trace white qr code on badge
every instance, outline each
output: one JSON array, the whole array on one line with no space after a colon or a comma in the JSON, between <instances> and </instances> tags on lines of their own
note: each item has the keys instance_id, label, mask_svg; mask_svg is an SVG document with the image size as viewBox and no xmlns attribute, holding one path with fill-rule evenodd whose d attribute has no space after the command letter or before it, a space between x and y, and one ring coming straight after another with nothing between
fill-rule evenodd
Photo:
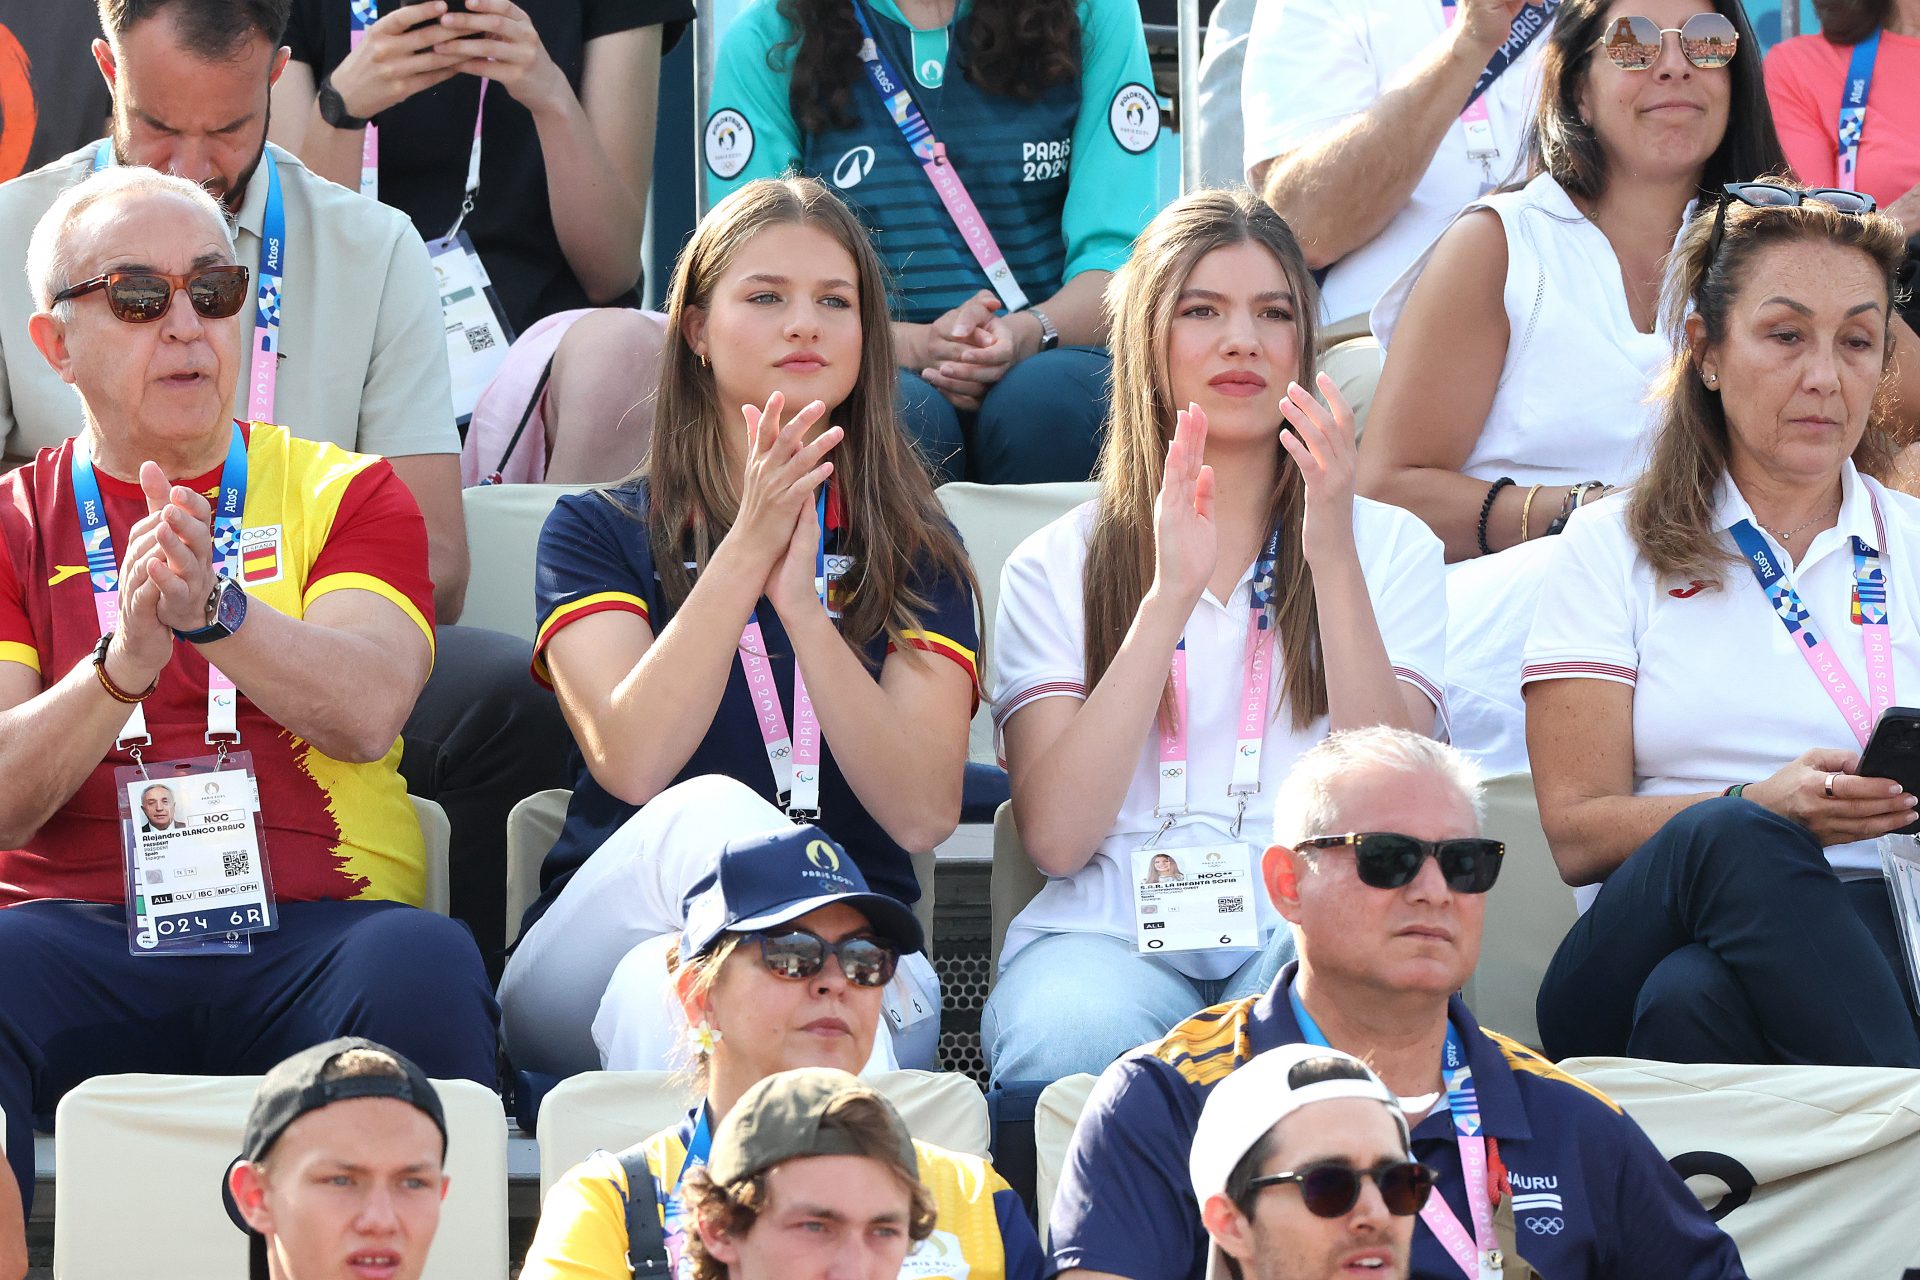
<instances>
[{"instance_id":1,"label":"white qr code on badge","mask_svg":"<svg viewBox=\"0 0 1920 1280\"><path fill-rule=\"evenodd\" d=\"M250 874L250 857L244 850L222 853L225 878L235 878Z\"/></svg>"},{"instance_id":2,"label":"white qr code on badge","mask_svg":"<svg viewBox=\"0 0 1920 1280\"><path fill-rule=\"evenodd\" d=\"M1244 898L1237 896L1217 898L1217 911L1222 914L1232 914L1244 912Z\"/></svg>"},{"instance_id":3,"label":"white qr code on badge","mask_svg":"<svg viewBox=\"0 0 1920 1280\"><path fill-rule=\"evenodd\" d=\"M490 327L482 325L467 327L464 332L471 352L476 353L493 348L495 343Z\"/></svg>"}]
</instances>

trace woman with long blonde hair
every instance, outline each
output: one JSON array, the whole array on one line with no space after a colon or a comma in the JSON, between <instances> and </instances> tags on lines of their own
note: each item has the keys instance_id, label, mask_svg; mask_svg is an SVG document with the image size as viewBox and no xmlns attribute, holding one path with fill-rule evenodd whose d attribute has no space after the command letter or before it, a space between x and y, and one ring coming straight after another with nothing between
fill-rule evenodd
<instances>
[{"instance_id":1,"label":"woman with long blonde hair","mask_svg":"<svg viewBox=\"0 0 1920 1280\"><path fill-rule=\"evenodd\" d=\"M996 714L1024 846L1050 881L1008 931L999 979L983 1017L983 1039L995 1078L1030 1080L1094 1070L1208 1003L1265 988L1290 950L1258 880L1275 789L1295 757L1331 730L1385 722L1428 733L1436 726L1446 619L1439 543L1409 514L1355 497L1352 413L1326 377L1312 394L1315 289L1296 240L1278 216L1247 192L1204 191L1175 202L1153 221L1115 282L1110 305L1116 381L1097 498L1034 535L1007 562L996 629ZM1179 902L1135 895L1157 848L1194 848L1207 872Z\"/></svg>"},{"instance_id":2,"label":"woman with long blonde hair","mask_svg":"<svg viewBox=\"0 0 1920 1280\"><path fill-rule=\"evenodd\" d=\"M651 454L639 474L615 489L563 498L541 534L537 576L536 673L553 684L579 747L578 775L565 826L542 870L542 889L501 985L507 1042L518 1067L562 1074L603 1066L654 1067L672 1034L657 1025L665 972L661 938L682 926L682 897L729 837L791 819L816 821L842 845L876 890L909 904L919 896L909 853L931 849L956 827L976 677L972 572L896 419L884 274L864 231L833 194L811 179L766 179L740 189L709 212L679 259L669 295L670 333ZM925 986L935 985L923 956L912 959Z\"/></svg>"}]
</instances>

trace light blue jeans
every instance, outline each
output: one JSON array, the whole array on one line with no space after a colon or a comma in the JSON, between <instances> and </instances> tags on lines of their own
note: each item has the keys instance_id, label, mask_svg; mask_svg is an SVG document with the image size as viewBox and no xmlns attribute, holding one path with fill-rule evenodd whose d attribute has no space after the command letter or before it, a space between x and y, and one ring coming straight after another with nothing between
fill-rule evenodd
<instances>
[{"instance_id":1,"label":"light blue jeans","mask_svg":"<svg viewBox=\"0 0 1920 1280\"><path fill-rule=\"evenodd\" d=\"M1265 991L1296 953L1292 930L1282 925L1262 950L1225 978L1199 981L1178 971L1161 958L1139 955L1130 941L1095 932L1054 933L1029 944L1002 970L982 1012L981 1038L992 1082L1052 1081L1077 1073L1098 1073L1126 1051L1159 1038L1184 1019L1209 1006Z\"/></svg>"}]
</instances>

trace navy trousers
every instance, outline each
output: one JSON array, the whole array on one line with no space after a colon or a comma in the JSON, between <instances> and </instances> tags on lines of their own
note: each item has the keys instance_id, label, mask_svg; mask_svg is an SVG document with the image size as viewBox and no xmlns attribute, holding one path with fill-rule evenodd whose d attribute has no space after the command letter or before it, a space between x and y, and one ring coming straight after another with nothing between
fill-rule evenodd
<instances>
[{"instance_id":1,"label":"navy trousers","mask_svg":"<svg viewBox=\"0 0 1920 1280\"><path fill-rule=\"evenodd\" d=\"M979 411L961 413L915 371L899 370L897 397L903 425L937 485L960 479L992 484L1085 481L1097 459L1109 401L1111 357L1104 348L1064 347L1038 354L1013 366L984 398Z\"/></svg>"},{"instance_id":2,"label":"navy trousers","mask_svg":"<svg viewBox=\"0 0 1920 1280\"><path fill-rule=\"evenodd\" d=\"M1619 1055L1674 1062L1780 1063L1920 1067L1920 1036L1887 889L1879 878L1840 882L1807 829L1745 799L1722 798L1695 804L1674 817L1617 869L1559 947L1537 996L1538 1025L1550 1058Z\"/></svg>"},{"instance_id":3,"label":"navy trousers","mask_svg":"<svg viewBox=\"0 0 1920 1280\"><path fill-rule=\"evenodd\" d=\"M116 1073L259 1074L299 1049L342 1035L361 1035L406 1054L433 1078L464 1078L495 1085L498 1011L477 947L465 926L432 913L390 902L282 903L280 928L254 937L251 956L131 957L123 907L44 900L0 910L0 1106L5 1112L8 1159L28 1207L33 1189L32 1117L52 1112L63 1093L93 1075Z\"/></svg>"}]
</instances>

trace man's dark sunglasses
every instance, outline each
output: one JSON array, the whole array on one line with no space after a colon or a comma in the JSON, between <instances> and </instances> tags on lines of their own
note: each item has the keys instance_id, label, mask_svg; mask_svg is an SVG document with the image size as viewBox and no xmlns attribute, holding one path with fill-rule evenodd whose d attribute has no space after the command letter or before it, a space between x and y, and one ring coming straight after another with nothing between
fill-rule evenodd
<instances>
[{"instance_id":1,"label":"man's dark sunglasses","mask_svg":"<svg viewBox=\"0 0 1920 1280\"><path fill-rule=\"evenodd\" d=\"M1822 203L1843 214L1863 215L1877 210L1876 198L1866 193L1835 188L1810 188L1804 190L1766 181L1728 183L1723 186L1723 196L1718 202L1707 254L1708 266L1716 261L1723 236L1727 207L1734 201L1758 208L1794 207L1811 202Z\"/></svg>"},{"instance_id":2,"label":"man's dark sunglasses","mask_svg":"<svg viewBox=\"0 0 1920 1280\"><path fill-rule=\"evenodd\" d=\"M898 957L893 949L871 937L857 936L830 943L816 934L797 929L759 931L748 935L757 939L765 969L777 977L796 981L811 978L822 970L829 952L835 956L847 981L854 986L871 988L884 986L894 975Z\"/></svg>"},{"instance_id":3,"label":"man's dark sunglasses","mask_svg":"<svg viewBox=\"0 0 1920 1280\"><path fill-rule=\"evenodd\" d=\"M1298 1183L1305 1208L1320 1218L1338 1218L1350 1212L1358 1202L1362 1180L1370 1177L1376 1183L1388 1212L1396 1216L1409 1216L1419 1212L1433 1190L1435 1171L1414 1161L1384 1162L1370 1169L1357 1169L1338 1161L1310 1164L1297 1171L1260 1176L1248 1182L1249 1190L1289 1183Z\"/></svg>"},{"instance_id":4,"label":"man's dark sunglasses","mask_svg":"<svg viewBox=\"0 0 1920 1280\"><path fill-rule=\"evenodd\" d=\"M56 303L72 300L99 290L105 290L109 309L118 320L139 325L158 321L169 312L175 293L184 288L195 311L202 317L211 319L232 317L246 302L250 277L249 268L241 265L224 265L203 268L186 275L141 271L111 271L61 290L52 300Z\"/></svg>"},{"instance_id":5,"label":"man's dark sunglasses","mask_svg":"<svg viewBox=\"0 0 1920 1280\"><path fill-rule=\"evenodd\" d=\"M1448 887L1458 893L1482 894L1493 888L1505 853L1502 841L1479 837L1429 841L1393 832L1361 832L1301 839L1296 848L1354 847L1357 876L1367 886L1383 889L1397 889L1413 881L1428 855L1437 859Z\"/></svg>"}]
</instances>

